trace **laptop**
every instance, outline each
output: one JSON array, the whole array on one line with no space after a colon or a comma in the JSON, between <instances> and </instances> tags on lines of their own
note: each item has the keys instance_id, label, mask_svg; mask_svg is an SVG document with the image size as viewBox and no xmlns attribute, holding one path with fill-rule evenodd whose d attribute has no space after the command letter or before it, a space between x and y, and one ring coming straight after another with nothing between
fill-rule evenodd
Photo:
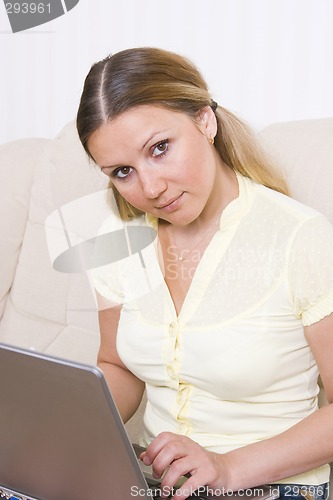
<instances>
[{"instance_id":1,"label":"laptop","mask_svg":"<svg viewBox=\"0 0 333 500\"><path fill-rule=\"evenodd\" d=\"M149 471L144 475L137 456L141 450L133 448L104 378L102 371L95 367L10 346L0 344L0 498L28 500L132 500L136 498L146 500L159 497L159 483L153 479ZM277 492L268 487L261 487L260 492L252 491L255 499L270 500L277 498ZM207 491L193 497L199 499L213 498ZM234 493L233 498L244 498L244 494ZM246 498L251 498L251 492L247 491Z\"/></svg>"}]
</instances>

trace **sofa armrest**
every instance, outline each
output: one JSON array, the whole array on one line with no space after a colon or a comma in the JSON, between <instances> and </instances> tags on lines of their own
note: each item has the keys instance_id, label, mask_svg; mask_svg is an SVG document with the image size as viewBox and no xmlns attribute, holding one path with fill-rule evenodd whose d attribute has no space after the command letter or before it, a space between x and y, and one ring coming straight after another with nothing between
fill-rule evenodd
<instances>
[{"instance_id":1,"label":"sofa armrest","mask_svg":"<svg viewBox=\"0 0 333 500\"><path fill-rule=\"evenodd\" d=\"M8 143L0 146L0 184L2 192L0 198L0 260L1 264L0 269L0 319L3 314L7 297L11 287L13 280L27 221L31 188L36 162L37 159L48 141L47 139L25 139Z\"/></svg>"}]
</instances>

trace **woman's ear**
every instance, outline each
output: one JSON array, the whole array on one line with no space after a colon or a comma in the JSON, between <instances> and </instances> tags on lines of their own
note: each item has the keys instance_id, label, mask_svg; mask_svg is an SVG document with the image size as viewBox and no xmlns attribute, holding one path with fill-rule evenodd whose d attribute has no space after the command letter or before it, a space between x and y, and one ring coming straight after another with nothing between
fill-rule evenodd
<instances>
[{"instance_id":1,"label":"woman's ear","mask_svg":"<svg viewBox=\"0 0 333 500\"><path fill-rule=\"evenodd\" d=\"M214 112L210 106L206 106L200 110L196 118L196 123L201 132L209 139L215 137L217 132L217 122L216 117Z\"/></svg>"}]
</instances>

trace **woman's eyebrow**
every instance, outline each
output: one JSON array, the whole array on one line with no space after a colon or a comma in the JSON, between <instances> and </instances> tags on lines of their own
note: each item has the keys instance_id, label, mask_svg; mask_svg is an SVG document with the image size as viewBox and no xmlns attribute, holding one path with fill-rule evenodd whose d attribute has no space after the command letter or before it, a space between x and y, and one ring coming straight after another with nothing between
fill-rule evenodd
<instances>
[{"instance_id":1,"label":"woman's eyebrow","mask_svg":"<svg viewBox=\"0 0 333 500\"><path fill-rule=\"evenodd\" d=\"M148 139L146 140L141 149L142 150L146 147L149 142L156 136L163 134L169 131L171 129L164 129L166 130L161 130L155 131L151 134L150 134ZM114 165L110 165L100 166L100 168L103 172L104 169L114 169L119 167L123 165L117 164ZM122 166L126 166L128 165L124 165Z\"/></svg>"},{"instance_id":2,"label":"woman's eyebrow","mask_svg":"<svg viewBox=\"0 0 333 500\"><path fill-rule=\"evenodd\" d=\"M101 171L105 170L106 169L114 169L120 166L121 165L105 165L107 166L102 166L100 167Z\"/></svg>"},{"instance_id":3,"label":"woman's eyebrow","mask_svg":"<svg viewBox=\"0 0 333 500\"><path fill-rule=\"evenodd\" d=\"M148 141L147 139L141 149L142 150L146 147L149 142L156 136L160 134L166 133L169 129L164 129L166 130L160 130L155 132L151 135L149 136Z\"/></svg>"}]
</instances>

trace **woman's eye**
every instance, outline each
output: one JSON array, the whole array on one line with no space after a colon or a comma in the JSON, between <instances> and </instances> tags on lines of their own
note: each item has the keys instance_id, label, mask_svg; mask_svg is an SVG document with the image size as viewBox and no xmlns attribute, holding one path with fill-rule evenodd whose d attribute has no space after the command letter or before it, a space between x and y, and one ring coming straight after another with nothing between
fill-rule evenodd
<instances>
[{"instance_id":1,"label":"woman's eye","mask_svg":"<svg viewBox=\"0 0 333 500\"><path fill-rule=\"evenodd\" d=\"M160 156L166 153L168 149L168 142L169 141L165 140L157 144L153 147L153 156L156 157Z\"/></svg>"},{"instance_id":2,"label":"woman's eye","mask_svg":"<svg viewBox=\"0 0 333 500\"><path fill-rule=\"evenodd\" d=\"M132 171L132 167L125 166L117 169L112 172L112 177L117 177L115 178L123 179L127 177L131 172Z\"/></svg>"}]
</instances>

